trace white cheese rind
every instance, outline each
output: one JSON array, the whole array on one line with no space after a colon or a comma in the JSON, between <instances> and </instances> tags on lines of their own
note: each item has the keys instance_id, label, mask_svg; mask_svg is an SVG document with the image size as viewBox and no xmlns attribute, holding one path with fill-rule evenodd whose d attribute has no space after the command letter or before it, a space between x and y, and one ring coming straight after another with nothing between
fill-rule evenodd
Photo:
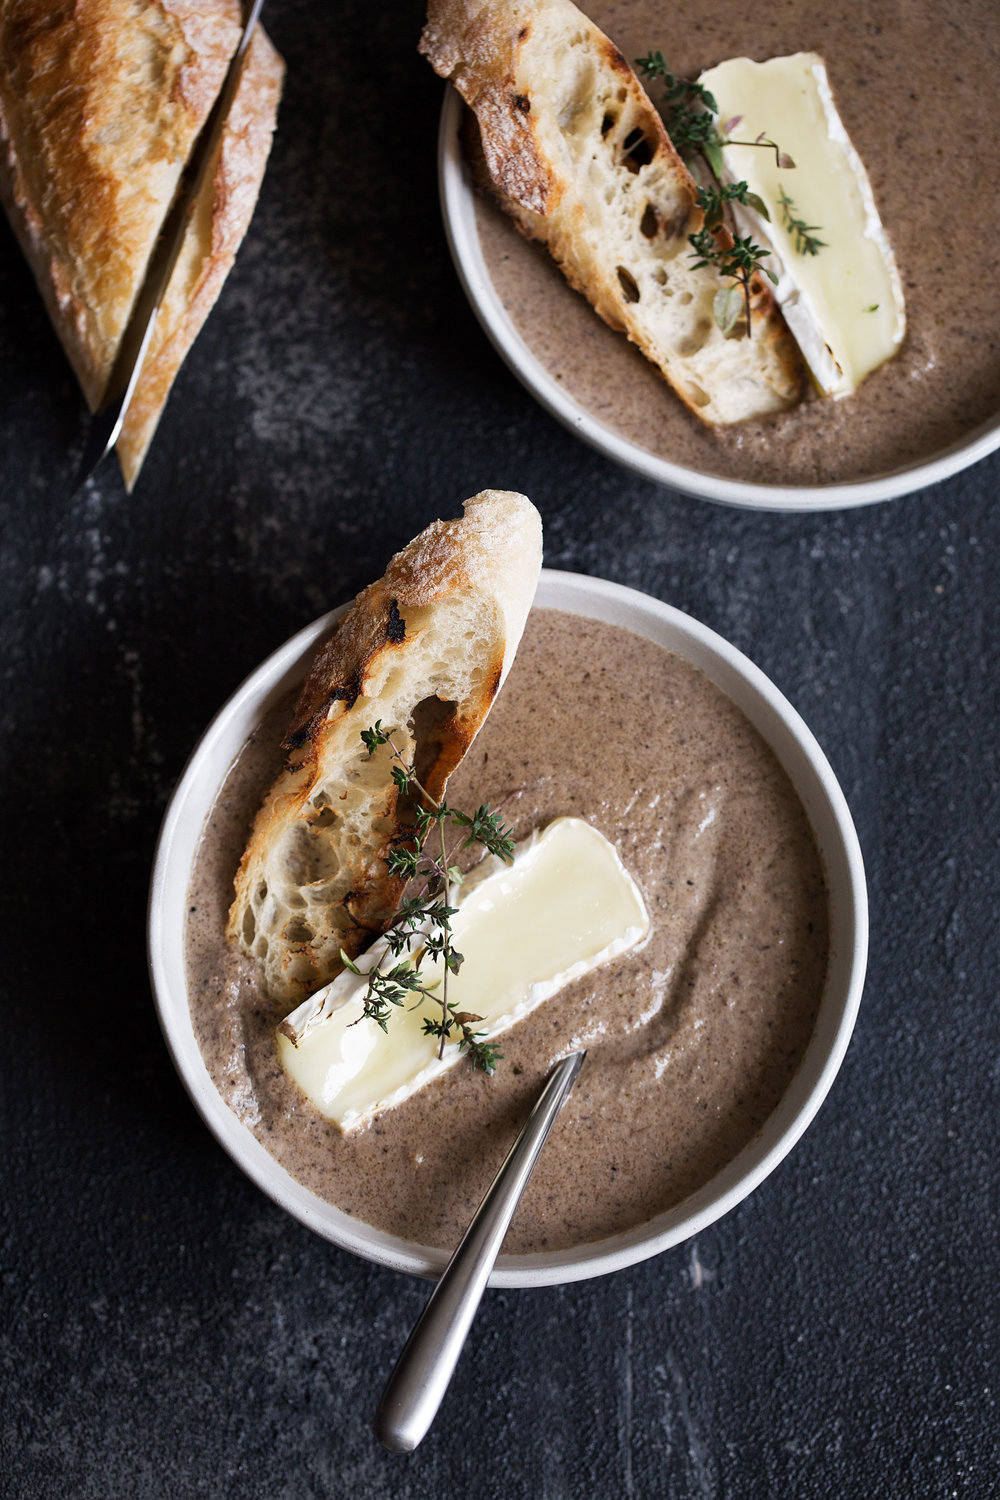
<instances>
[{"instance_id":1,"label":"white cheese rind","mask_svg":"<svg viewBox=\"0 0 1000 1500\"><path fill-rule=\"evenodd\" d=\"M898 349L905 332L905 307L902 286L889 241L880 219L868 175L837 112L823 59L816 53L799 53L758 63L746 58L731 59L702 74L699 80L716 98L721 125L738 116L740 121L726 133L751 143L762 133L796 162L795 169L779 168L773 149L728 144L723 151L726 181L745 181L769 208L770 220L738 206L734 214L738 229L772 252L765 264L780 276L774 295L821 391L835 397L845 396ZM825 245L816 256L801 254L779 206L782 191L794 201L793 215L816 229Z\"/></svg>"},{"instance_id":2,"label":"white cheese rind","mask_svg":"<svg viewBox=\"0 0 1000 1500\"><path fill-rule=\"evenodd\" d=\"M523 1018L567 984L636 945L649 931L649 919L640 892L609 841L581 819L561 818L518 848L513 865L490 861L489 873L463 888L452 924L454 947L465 956L459 973L448 977L448 999L483 1018L474 1028L490 1040ZM436 1011L429 998L416 1008L400 1008L390 1019L387 1034L363 1015L364 979L345 971L287 1018L286 1027L296 1034L297 1044L279 1031L276 1044L283 1067L318 1110L347 1133L363 1125L379 1112L401 1102L457 1062L461 1054L457 1041L448 1043L439 1059L437 1038L424 1036L421 1022ZM440 965L418 949L413 956L427 985L440 979Z\"/></svg>"}]
</instances>

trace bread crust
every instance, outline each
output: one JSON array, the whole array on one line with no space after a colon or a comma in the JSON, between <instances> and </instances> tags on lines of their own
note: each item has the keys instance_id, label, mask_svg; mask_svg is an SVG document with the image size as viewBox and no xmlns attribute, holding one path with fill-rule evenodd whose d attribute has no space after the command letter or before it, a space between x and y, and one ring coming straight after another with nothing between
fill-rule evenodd
<instances>
[{"instance_id":1,"label":"bread crust","mask_svg":"<svg viewBox=\"0 0 1000 1500\"><path fill-rule=\"evenodd\" d=\"M239 0L144 0L127 8L117 0L0 0L0 197L91 410L99 405L148 262L190 151L220 87L241 31ZM265 33L257 27L216 163L194 212L179 262L162 305L152 345L117 447L127 483L133 484L176 372L220 290L250 221L270 148L284 68Z\"/></svg>"},{"instance_id":2,"label":"bread crust","mask_svg":"<svg viewBox=\"0 0 1000 1500\"><path fill-rule=\"evenodd\" d=\"M461 520L434 523L392 559L383 577L360 593L308 671L283 742L288 759L258 814L236 880L227 933L231 942L262 961L267 991L290 1009L339 972L341 948L352 956L366 947L390 919L405 883L386 869L387 854L412 825L412 812L392 778L392 757L388 748L368 757L360 733L380 720L405 758L414 757L422 785L435 800L442 797L449 777L473 742L513 660L536 586L541 560L541 524L535 507L522 495L486 490L466 502Z\"/></svg>"},{"instance_id":3,"label":"bread crust","mask_svg":"<svg viewBox=\"0 0 1000 1500\"><path fill-rule=\"evenodd\" d=\"M573 288L585 295L606 323L627 335L663 374L689 409L708 424L728 424L784 410L802 398L806 381L800 355L764 283L758 278L752 287L752 338L725 337L715 324L712 302L722 283L711 268L697 269L687 237L703 225L694 182L670 141L658 113L615 44L568 0L431 0L420 47L436 71L453 82L475 116L488 189L526 237L543 242Z\"/></svg>"}]
</instances>

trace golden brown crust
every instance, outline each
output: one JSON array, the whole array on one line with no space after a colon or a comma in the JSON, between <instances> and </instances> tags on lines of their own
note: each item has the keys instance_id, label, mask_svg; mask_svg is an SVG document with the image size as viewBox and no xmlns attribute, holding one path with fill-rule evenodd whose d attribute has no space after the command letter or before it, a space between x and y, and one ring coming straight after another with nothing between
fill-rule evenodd
<instances>
[{"instance_id":1,"label":"golden brown crust","mask_svg":"<svg viewBox=\"0 0 1000 1500\"><path fill-rule=\"evenodd\" d=\"M338 700L350 707L383 675L387 658L406 643L406 619L417 617L444 598L484 585L481 572L477 575L466 537L460 545L455 534L460 523L436 522L390 561L382 578L365 588L339 626L315 658L298 699L284 741L289 748L320 737L329 705ZM486 715L497 690L504 661L504 642L496 644L481 691L471 695L453 726L465 749ZM482 503L482 496L467 503L470 522ZM476 729L458 729L463 720Z\"/></svg>"},{"instance_id":2,"label":"golden brown crust","mask_svg":"<svg viewBox=\"0 0 1000 1500\"><path fill-rule=\"evenodd\" d=\"M258 28L251 44L212 176L192 214L191 228L159 314L153 340L119 438L118 453L128 488L133 484L181 364L221 291L252 218L269 154L284 73L283 62L262 30Z\"/></svg>"},{"instance_id":3,"label":"golden brown crust","mask_svg":"<svg viewBox=\"0 0 1000 1500\"><path fill-rule=\"evenodd\" d=\"M126 9L116 0L0 0L0 197L33 271L49 313L92 409L99 403L152 249L194 141L217 93L240 32L240 0L152 0ZM250 216L269 147L283 66L265 36L257 33L216 177L214 200L194 215L191 232L156 335L155 368L143 381L137 409L123 437L121 455L127 478L133 480L173 377L224 279Z\"/></svg>"}]
</instances>

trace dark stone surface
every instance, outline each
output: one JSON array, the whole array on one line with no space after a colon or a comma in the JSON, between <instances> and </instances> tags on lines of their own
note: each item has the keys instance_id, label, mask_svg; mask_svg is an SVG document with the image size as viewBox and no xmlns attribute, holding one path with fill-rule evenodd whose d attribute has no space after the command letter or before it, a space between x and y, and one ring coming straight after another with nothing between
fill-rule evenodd
<instances>
[{"instance_id":1,"label":"dark stone surface","mask_svg":"<svg viewBox=\"0 0 1000 1500\"><path fill-rule=\"evenodd\" d=\"M453 275L437 210L433 143L442 87L415 54L421 6L272 0L266 18L291 67L280 128L258 213L229 284L181 374L136 493L129 499L112 464L69 504L63 498L85 425L76 389L6 227L0 228L3 547L3 1138L0 1492L9 1497L481 1497L485 1500L995 1494L1000 1452L997 1403L998 847L997 665L1000 456L924 493L861 511L785 517L729 510L657 490L591 453L535 406L487 345ZM853 1045L827 1104L795 1152L752 1198L694 1241L621 1275L558 1289L487 1295L443 1417L416 1456L392 1459L375 1445L369 1425L382 1382L427 1289L334 1250L265 1200L214 1145L176 1080L154 1018L144 963L144 906L154 839L169 791L201 729L242 676L295 629L364 584L414 531L485 485L524 489L544 513L547 564L631 583L694 614L745 650L792 699L824 745L852 805L869 869L873 938L868 987Z\"/></svg>"}]
</instances>

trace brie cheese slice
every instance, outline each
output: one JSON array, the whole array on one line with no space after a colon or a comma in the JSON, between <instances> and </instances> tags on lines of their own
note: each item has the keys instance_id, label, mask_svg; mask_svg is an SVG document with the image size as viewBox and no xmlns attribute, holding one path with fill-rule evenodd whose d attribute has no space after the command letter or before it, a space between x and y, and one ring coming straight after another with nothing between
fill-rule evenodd
<instances>
[{"instance_id":1,"label":"brie cheese slice","mask_svg":"<svg viewBox=\"0 0 1000 1500\"><path fill-rule=\"evenodd\" d=\"M745 181L767 206L770 222L752 210L734 204L736 227L772 253L764 263L780 277L774 295L820 390L837 398L853 392L866 376L895 353L905 334L905 311L902 287L889 241L881 222L867 172L839 117L822 57L814 53L800 53L759 63L736 57L702 74L699 80L716 98L722 135L751 143L763 135L796 163L794 168L779 167L774 150L762 145L727 144L722 151L727 182ZM816 254L805 254L789 218L799 219L823 245Z\"/></svg>"},{"instance_id":2,"label":"brie cheese slice","mask_svg":"<svg viewBox=\"0 0 1000 1500\"><path fill-rule=\"evenodd\" d=\"M560 818L518 847L512 866L492 858L469 877L452 903L459 908L452 920L453 945L465 958L459 972L448 976L448 1003L482 1018L472 1028L490 1040L526 1016L565 985L637 944L650 930L643 897L610 842L581 818ZM346 971L287 1017L275 1040L283 1067L318 1110L346 1133L365 1124L379 1111L393 1107L456 1063L462 1054L457 1041L448 1042L438 1058L439 1038L423 1035L423 1017L438 1017L437 1001L413 995L389 1019L387 1032L362 1014L366 978ZM420 947L427 934L417 934L410 961L419 968L424 986L440 994L441 961ZM386 949L381 939L356 966L368 969Z\"/></svg>"}]
</instances>

